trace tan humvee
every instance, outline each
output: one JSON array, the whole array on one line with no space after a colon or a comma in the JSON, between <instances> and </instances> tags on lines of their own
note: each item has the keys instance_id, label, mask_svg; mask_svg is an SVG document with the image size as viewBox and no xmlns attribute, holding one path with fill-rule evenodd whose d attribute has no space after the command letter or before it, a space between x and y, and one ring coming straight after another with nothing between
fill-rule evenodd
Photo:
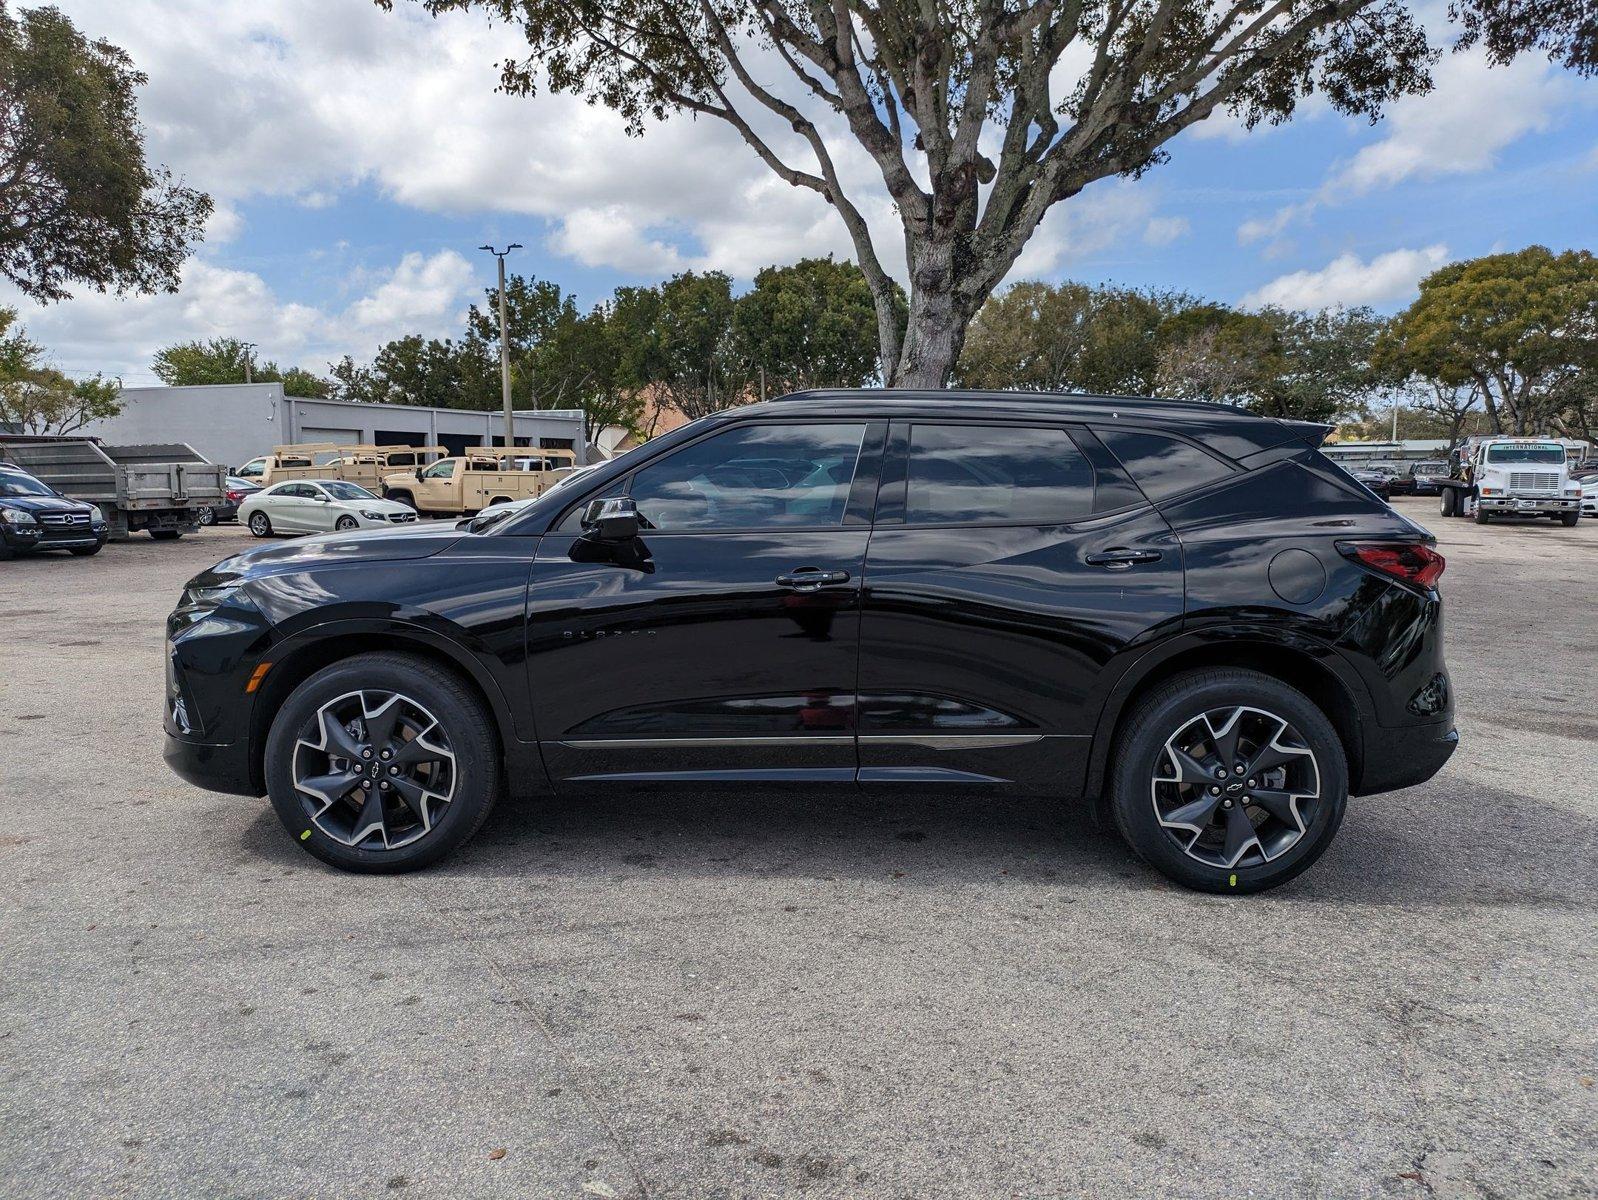
<instances>
[{"instance_id":1,"label":"tan humvee","mask_svg":"<svg viewBox=\"0 0 1598 1200\"><path fill-rule=\"evenodd\" d=\"M264 487L287 480L306 479L338 479L350 481L375 492L379 490L386 475L398 469L413 469L447 453L443 446L375 445L342 445L334 443L308 443L276 446L270 455L262 456L240 467L234 474Z\"/></svg>"},{"instance_id":2,"label":"tan humvee","mask_svg":"<svg viewBox=\"0 0 1598 1200\"><path fill-rule=\"evenodd\" d=\"M382 482L382 496L411 504L420 512L438 515L462 515L476 512L495 503L537 497L564 478L562 469L574 465L575 455L568 450L521 447L471 447L461 455L444 458L427 467L386 475Z\"/></svg>"}]
</instances>

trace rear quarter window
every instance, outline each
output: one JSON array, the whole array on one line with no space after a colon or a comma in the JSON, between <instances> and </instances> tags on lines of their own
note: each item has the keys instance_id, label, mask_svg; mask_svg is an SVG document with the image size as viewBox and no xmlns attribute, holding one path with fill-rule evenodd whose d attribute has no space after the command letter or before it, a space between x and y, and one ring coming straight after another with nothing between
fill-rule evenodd
<instances>
[{"instance_id":1,"label":"rear quarter window","mask_svg":"<svg viewBox=\"0 0 1598 1200\"><path fill-rule=\"evenodd\" d=\"M1149 500L1156 502L1193 490L1229 476L1234 472L1226 463L1196 446L1171 436L1151 432L1094 426L1094 431L1120 462Z\"/></svg>"}]
</instances>

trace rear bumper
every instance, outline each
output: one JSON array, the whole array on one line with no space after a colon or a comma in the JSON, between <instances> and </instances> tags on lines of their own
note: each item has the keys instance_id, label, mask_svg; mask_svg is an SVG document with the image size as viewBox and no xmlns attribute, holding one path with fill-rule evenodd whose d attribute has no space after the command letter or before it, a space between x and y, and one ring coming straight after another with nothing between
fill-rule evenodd
<instances>
[{"instance_id":1,"label":"rear bumper","mask_svg":"<svg viewBox=\"0 0 1598 1200\"><path fill-rule=\"evenodd\" d=\"M1451 717L1439 723L1418 726L1390 728L1368 723L1362 731L1363 760L1359 779L1351 791L1357 795L1369 795L1417 785L1433 777L1451 757L1458 745L1458 732Z\"/></svg>"},{"instance_id":2,"label":"rear bumper","mask_svg":"<svg viewBox=\"0 0 1598 1200\"><path fill-rule=\"evenodd\" d=\"M188 782L211 791L248 796L258 796L262 794L252 780L247 753L242 745L215 745L189 741L168 733L165 737L163 756L170 769Z\"/></svg>"}]
</instances>

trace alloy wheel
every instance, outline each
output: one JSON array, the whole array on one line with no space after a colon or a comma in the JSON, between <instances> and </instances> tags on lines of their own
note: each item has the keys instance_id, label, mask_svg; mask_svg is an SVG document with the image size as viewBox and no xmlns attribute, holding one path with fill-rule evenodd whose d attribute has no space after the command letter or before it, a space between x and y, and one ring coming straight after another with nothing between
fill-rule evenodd
<instances>
[{"instance_id":1,"label":"alloy wheel","mask_svg":"<svg viewBox=\"0 0 1598 1200\"><path fill-rule=\"evenodd\" d=\"M210 526L216 524L216 519L214 511L210 506L201 506L197 511L196 516L200 525L205 526Z\"/></svg>"},{"instance_id":2,"label":"alloy wheel","mask_svg":"<svg viewBox=\"0 0 1598 1200\"><path fill-rule=\"evenodd\" d=\"M270 531L269 519L263 514L258 512L250 516L249 526L252 533L259 537L267 536Z\"/></svg>"},{"instance_id":3,"label":"alloy wheel","mask_svg":"<svg viewBox=\"0 0 1598 1200\"><path fill-rule=\"evenodd\" d=\"M444 728L422 704L400 693L375 688L346 693L322 705L302 729L293 754L293 783L306 818L325 835L347 846L373 851L392 850L413 843L433 830L454 798L457 776L455 756Z\"/></svg>"},{"instance_id":4,"label":"alloy wheel","mask_svg":"<svg viewBox=\"0 0 1598 1200\"><path fill-rule=\"evenodd\" d=\"M1185 722L1165 741L1151 779L1151 797L1159 826L1186 855L1209 866L1229 869L1261 865L1287 854L1305 835L1321 801L1321 773L1314 754L1299 731L1286 719L1255 706L1235 706L1208 710Z\"/></svg>"}]
</instances>

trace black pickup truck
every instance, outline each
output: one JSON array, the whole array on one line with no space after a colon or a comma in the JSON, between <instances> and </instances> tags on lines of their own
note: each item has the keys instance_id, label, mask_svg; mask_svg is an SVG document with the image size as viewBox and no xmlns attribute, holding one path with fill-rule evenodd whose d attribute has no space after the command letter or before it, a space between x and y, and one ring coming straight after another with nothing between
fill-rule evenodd
<instances>
[{"instance_id":1,"label":"black pickup truck","mask_svg":"<svg viewBox=\"0 0 1598 1200\"><path fill-rule=\"evenodd\" d=\"M0 463L0 561L6 561L21 553L64 548L77 557L96 554L108 539L109 527L101 510L92 504L64 497L25 471Z\"/></svg>"}]
</instances>

